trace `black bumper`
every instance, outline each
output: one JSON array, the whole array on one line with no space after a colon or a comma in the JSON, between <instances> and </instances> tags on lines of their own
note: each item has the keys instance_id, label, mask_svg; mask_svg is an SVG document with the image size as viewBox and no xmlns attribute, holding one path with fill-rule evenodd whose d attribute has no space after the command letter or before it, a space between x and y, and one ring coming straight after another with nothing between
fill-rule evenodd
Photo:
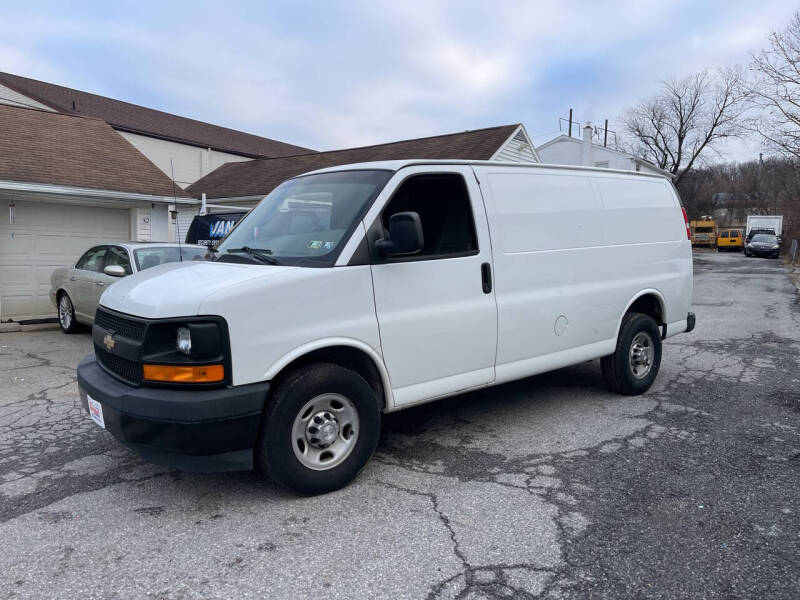
<instances>
[{"instance_id":1,"label":"black bumper","mask_svg":"<svg viewBox=\"0 0 800 600\"><path fill-rule=\"evenodd\" d=\"M757 250L750 248L748 250L750 254L756 257L775 258L779 258L779 250Z\"/></svg>"},{"instance_id":2,"label":"black bumper","mask_svg":"<svg viewBox=\"0 0 800 600\"><path fill-rule=\"evenodd\" d=\"M80 395L84 408L88 412L87 394L102 405L105 428L124 445L151 462L189 471L205 472L253 469L253 455L269 385L265 383L206 390L188 390L130 386L109 375L97 363L93 354L83 359L78 367L78 380Z\"/></svg>"}]
</instances>

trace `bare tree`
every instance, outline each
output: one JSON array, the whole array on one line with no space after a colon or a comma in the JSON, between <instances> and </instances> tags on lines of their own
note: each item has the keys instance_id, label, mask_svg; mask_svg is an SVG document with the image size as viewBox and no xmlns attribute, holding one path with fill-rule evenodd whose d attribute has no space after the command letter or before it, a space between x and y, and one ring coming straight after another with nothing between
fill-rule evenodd
<instances>
[{"instance_id":1,"label":"bare tree","mask_svg":"<svg viewBox=\"0 0 800 600\"><path fill-rule=\"evenodd\" d=\"M755 102L762 107L761 118L755 123L758 131L764 138L768 147L793 158L800 158L800 12L796 12L788 26L780 31L772 31L768 39L770 47L753 55L752 69L755 74L752 91Z\"/></svg>"},{"instance_id":2,"label":"bare tree","mask_svg":"<svg viewBox=\"0 0 800 600\"><path fill-rule=\"evenodd\" d=\"M663 82L661 89L655 96L641 101L626 111L622 118L625 130L632 140L629 150L673 174L676 184L682 179L708 155L717 151L720 142L728 138L739 136L743 131L743 118L748 106L749 89L744 83L740 68L734 68L715 72L705 70L688 77Z\"/></svg>"}]
</instances>

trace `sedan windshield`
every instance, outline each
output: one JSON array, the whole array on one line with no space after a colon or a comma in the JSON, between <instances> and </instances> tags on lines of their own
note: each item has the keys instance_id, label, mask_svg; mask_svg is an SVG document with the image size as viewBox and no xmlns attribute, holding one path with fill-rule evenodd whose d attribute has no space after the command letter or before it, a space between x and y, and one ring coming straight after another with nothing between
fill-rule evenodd
<instances>
[{"instance_id":1,"label":"sedan windshield","mask_svg":"<svg viewBox=\"0 0 800 600\"><path fill-rule=\"evenodd\" d=\"M289 264L311 266L331 266L348 237L391 175L392 171L378 170L355 170L304 176L286 181L275 189L234 228L218 247L217 260L233 260L267 264Z\"/></svg>"},{"instance_id":2,"label":"sedan windshield","mask_svg":"<svg viewBox=\"0 0 800 600\"><path fill-rule=\"evenodd\" d=\"M777 244L777 237L773 235L763 234L757 234L752 238L752 242L766 243Z\"/></svg>"},{"instance_id":3,"label":"sedan windshield","mask_svg":"<svg viewBox=\"0 0 800 600\"><path fill-rule=\"evenodd\" d=\"M134 256L137 267L137 270L141 271L164 263L177 262L181 259L185 261L194 261L203 260L207 252L207 248L187 247L181 247L179 252L178 246L163 246L165 247L154 246L134 250Z\"/></svg>"}]
</instances>

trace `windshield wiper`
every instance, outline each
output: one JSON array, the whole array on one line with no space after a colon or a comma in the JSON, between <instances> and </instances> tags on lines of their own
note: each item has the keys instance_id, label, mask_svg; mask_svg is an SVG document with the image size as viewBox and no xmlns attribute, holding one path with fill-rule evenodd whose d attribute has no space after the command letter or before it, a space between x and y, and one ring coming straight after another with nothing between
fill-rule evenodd
<instances>
[{"instance_id":1,"label":"windshield wiper","mask_svg":"<svg viewBox=\"0 0 800 600\"><path fill-rule=\"evenodd\" d=\"M248 246L244 246L240 248L226 249L226 252L231 253L244 253L253 258L265 264L276 265L282 264L275 258L271 256L272 252L270 249L252 248Z\"/></svg>"}]
</instances>

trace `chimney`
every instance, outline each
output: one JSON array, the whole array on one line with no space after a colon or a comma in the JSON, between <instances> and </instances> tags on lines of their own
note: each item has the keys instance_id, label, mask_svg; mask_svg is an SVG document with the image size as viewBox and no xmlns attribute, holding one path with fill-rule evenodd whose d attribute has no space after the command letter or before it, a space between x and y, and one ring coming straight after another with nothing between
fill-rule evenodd
<instances>
[{"instance_id":1,"label":"chimney","mask_svg":"<svg viewBox=\"0 0 800 600\"><path fill-rule=\"evenodd\" d=\"M591 144L593 129L590 123L588 121L583 129L583 141L587 144Z\"/></svg>"},{"instance_id":2,"label":"chimney","mask_svg":"<svg viewBox=\"0 0 800 600\"><path fill-rule=\"evenodd\" d=\"M593 129L590 123L588 121L583 128L583 141L581 155L581 165L586 166L592 166L592 141Z\"/></svg>"}]
</instances>

